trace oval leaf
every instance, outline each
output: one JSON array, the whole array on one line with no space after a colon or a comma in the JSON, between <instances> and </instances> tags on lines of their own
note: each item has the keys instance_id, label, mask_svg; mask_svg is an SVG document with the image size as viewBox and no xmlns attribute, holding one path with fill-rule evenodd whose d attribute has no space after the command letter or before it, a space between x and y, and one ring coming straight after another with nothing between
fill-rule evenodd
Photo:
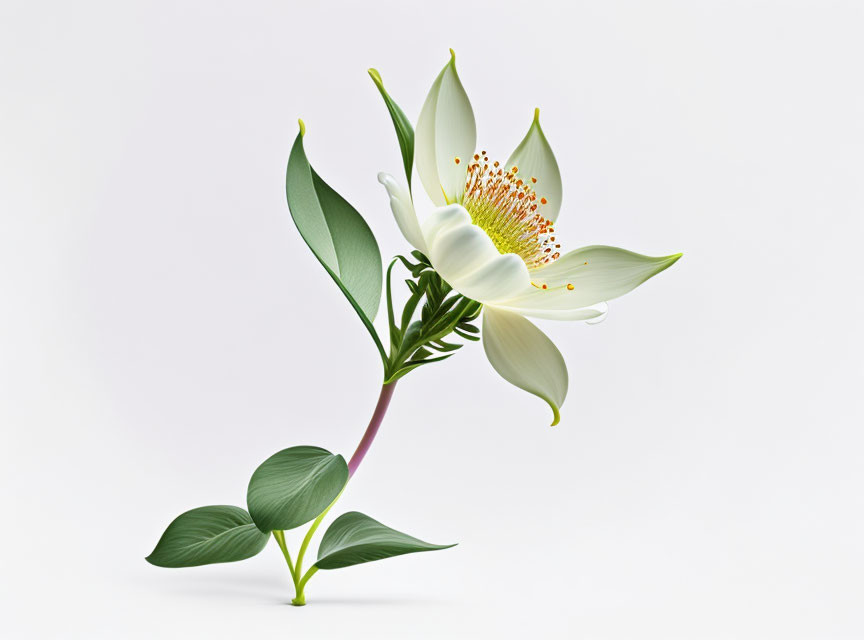
<instances>
[{"instance_id":1,"label":"oval leaf","mask_svg":"<svg viewBox=\"0 0 864 640\"><path fill-rule=\"evenodd\" d=\"M379 308L383 278L382 263L379 249L375 238L366 222L354 208L322 180L309 164L303 145L302 126L290 154L286 176L286 194L291 215L302 237L348 299L377 342L377 336L371 323Z\"/></svg>"},{"instance_id":2,"label":"oval leaf","mask_svg":"<svg viewBox=\"0 0 864 640\"><path fill-rule=\"evenodd\" d=\"M320 569L335 569L411 553L445 549L456 545L435 545L422 541L390 528L359 512L348 512L339 517L332 523L323 537L318 552L318 559L315 565Z\"/></svg>"},{"instance_id":3,"label":"oval leaf","mask_svg":"<svg viewBox=\"0 0 864 640\"><path fill-rule=\"evenodd\" d=\"M267 543L269 536L258 529L247 512L240 507L220 505L200 507L186 512L177 517L167 528L153 551L145 560L156 566L174 568L239 561L249 558L259 553Z\"/></svg>"},{"instance_id":4,"label":"oval leaf","mask_svg":"<svg viewBox=\"0 0 864 640\"><path fill-rule=\"evenodd\" d=\"M292 529L312 520L334 501L348 480L348 469L344 458L321 448L308 446L299 446L286 449L270 457L256 469L250 481L247 493L247 503L252 519L261 531L284 530Z\"/></svg>"}]
</instances>

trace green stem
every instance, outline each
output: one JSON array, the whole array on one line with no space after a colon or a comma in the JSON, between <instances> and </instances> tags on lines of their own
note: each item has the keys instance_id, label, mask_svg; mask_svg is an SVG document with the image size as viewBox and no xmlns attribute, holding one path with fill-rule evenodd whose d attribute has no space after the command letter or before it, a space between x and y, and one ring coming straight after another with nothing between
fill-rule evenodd
<instances>
[{"instance_id":1,"label":"green stem","mask_svg":"<svg viewBox=\"0 0 864 640\"><path fill-rule=\"evenodd\" d=\"M286 560L293 580L296 586L297 579L294 566L284 538L284 532L280 530L274 530L272 533Z\"/></svg>"},{"instance_id":2,"label":"green stem","mask_svg":"<svg viewBox=\"0 0 864 640\"><path fill-rule=\"evenodd\" d=\"M299 582L296 587L296 595L292 602L295 606L301 606L305 605L305 597L304 588L309 579L318 571L318 567L313 565L307 572Z\"/></svg>"},{"instance_id":3,"label":"green stem","mask_svg":"<svg viewBox=\"0 0 864 640\"><path fill-rule=\"evenodd\" d=\"M395 387L395 382L383 386L374 412L366 431L348 465L349 471L349 479L362 461L372 443L383 420ZM313 522L306 534L299 550L296 563L293 567L292 574L294 580L296 595L291 604L301 606L305 604L304 588L307 582L318 569L314 565L302 576L302 565L305 554L316 531L325 517L341 496L345 488L344 486L342 490L330 504ZM291 564L289 559L289 569Z\"/></svg>"},{"instance_id":4,"label":"green stem","mask_svg":"<svg viewBox=\"0 0 864 640\"><path fill-rule=\"evenodd\" d=\"M307 582L318 570L317 566L313 565L306 573L300 581L299 584L299 588L301 596L305 598L303 591Z\"/></svg>"},{"instance_id":5,"label":"green stem","mask_svg":"<svg viewBox=\"0 0 864 640\"><path fill-rule=\"evenodd\" d=\"M307 549L317 529L329 511L335 504L341 496L344 491L344 487L337 496L328 506L313 522L306 534L299 550L295 567L296 576L300 576L302 572L302 563ZM308 573L302 582L305 586L305 581L312 575Z\"/></svg>"}]
</instances>

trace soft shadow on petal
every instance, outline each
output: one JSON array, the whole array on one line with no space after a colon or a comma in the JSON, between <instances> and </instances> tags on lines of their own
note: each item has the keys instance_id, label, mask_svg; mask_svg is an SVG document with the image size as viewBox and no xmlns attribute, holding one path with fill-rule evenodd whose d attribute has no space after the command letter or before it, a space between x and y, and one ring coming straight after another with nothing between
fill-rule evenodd
<instances>
[{"instance_id":1,"label":"soft shadow on petal","mask_svg":"<svg viewBox=\"0 0 864 640\"><path fill-rule=\"evenodd\" d=\"M431 247L436 237L454 225L471 224L471 219L469 213L460 205L455 204L438 208L426 217L421 226L423 236L427 247Z\"/></svg>"},{"instance_id":2,"label":"soft shadow on petal","mask_svg":"<svg viewBox=\"0 0 864 640\"><path fill-rule=\"evenodd\" d=\"M559 351L548 337L528 320L519 315L493 307L485 307L483 313L482 340L487 358L498 373L510 383L545 400L553 411L553 426L558 423L560 416L559 409L566 397L568 386L568 375L565 362Z\"/></svg>"},{"instance_id":3,"label":"soft shadow on petal","mask_svg":"<svg viewBox=\"0 0 864 640\"><path fill-rule=\"evenodd\" d=\"M378 174L378 179L388 192L392 212L403 235L412 246L424 253L428 252L426 246L410 193L407 188L402 186L392 175L382 172Z\"/></svg>"},{"instance_id":4,"label":"soft shadow on petal","mask_svg":"<svg viewBox=\"0 0 864 640\"><path fill-rule=\"evenodd\" d=\"M433 267L450 286L466 297L485 303L510 298L529 284L528 270L521 258L514 254L501 254L483 230L471 223L470 217L460 205L453 205L435 211L424 225L424 235Z\"/></svg>"},{"instance_id":5,"label":"soft shadow on petal","mask_svg":"<svg viewBox=\"0 0 864 640\"><path fill-rule=\"evenodd\" d=\"M528 279L528 271L522 259L517 254L499 254L468 275L457 280L457 285L450 285L467 297L488 304L495 304L498 300L510 298L514 291L520 291Z\"/></svg>"}]
</instances>

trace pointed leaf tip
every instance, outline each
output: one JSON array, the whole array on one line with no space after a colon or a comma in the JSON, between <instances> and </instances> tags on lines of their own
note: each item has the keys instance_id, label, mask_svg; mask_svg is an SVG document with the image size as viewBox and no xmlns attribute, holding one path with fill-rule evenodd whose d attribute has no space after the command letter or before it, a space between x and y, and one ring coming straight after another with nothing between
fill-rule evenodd
<instances>
[{"instance_id":1,"label":"pointed leaf tip","mask_svg":"<svg viewBox=\"0 0 864 640\"><path fill-rule=\"evenodd\" d=\"M369 68L368 73L375 83L379 88L383 89L383 81L380 74L377 69L373 68Z\"/></svg>"},{"instance_id":2,"label":"pointed leaf tip","mask_svg":"<svg viewBox=\"0 0 864 640\"><path fill-rule=\"evenodd\" d=\"M539 125L539 116L540 110L539 108L535 108L533 121L534 123Z\"/></svg>"},{"instance_id":3,"label":"pointed leaf tip","mask_svg":"<svg viewBox=\"0 0 864 640\"><path fill-rule=\"evenodd\" d=\"M660 259L663 260L663 267L661 271L666 269L670 267L676 263L683 255L683 253L678 253L670 255Z\"/></svg>"},{"instance_id":4,"label":"pointed leaf tip","mask_svg":"<svg viewBox=\"0 0 864 640\"><path fill-rule=\"evenodd\" d=\"M306 128L303 120L298 118L298 123L301 137L305 137Z\"/></svg>"},{"instance_id":5,"label":"pointed leaf tip","mask_svg":"<svg viewBox=\"0 0 864 640\"><path fill-rule=\"evenodd\" d=\"M549 404L553 412L553 421L550 425L551 428L559 424L560 420L560 412L559 408L550 402Z\"/></svg>"},{"instance_id":6,"label":"pointed leaf tip","mask_svg":"<svg viewBox=\"0 0 864 640\"><path fill-rule=\"evenodd\" d=\"M451 63L455 63L455 57L456 59L455 52L451 47L449 50L451 57Z\"/></svg>"}]
</instances>

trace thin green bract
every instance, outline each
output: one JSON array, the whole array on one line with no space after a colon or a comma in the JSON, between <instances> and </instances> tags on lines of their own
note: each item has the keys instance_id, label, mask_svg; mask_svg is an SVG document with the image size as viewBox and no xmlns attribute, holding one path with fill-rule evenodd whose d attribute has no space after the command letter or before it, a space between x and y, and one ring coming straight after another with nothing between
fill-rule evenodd
<instances>
[{"instance_id":1,"label":"thin green bract","mask_svg":"<svg viewBox=\"0 0 864 640\"><path fill-rule=\"evenodd\" d=\"M390 114L395 129L403 160L403 165L410 190L411 185L415 138L414 130L409 120L402 110L393 100L385 89L379 72L375 69L369 69L368 73L375 83L381 95Z\"/></svg>"}]
</instances>

